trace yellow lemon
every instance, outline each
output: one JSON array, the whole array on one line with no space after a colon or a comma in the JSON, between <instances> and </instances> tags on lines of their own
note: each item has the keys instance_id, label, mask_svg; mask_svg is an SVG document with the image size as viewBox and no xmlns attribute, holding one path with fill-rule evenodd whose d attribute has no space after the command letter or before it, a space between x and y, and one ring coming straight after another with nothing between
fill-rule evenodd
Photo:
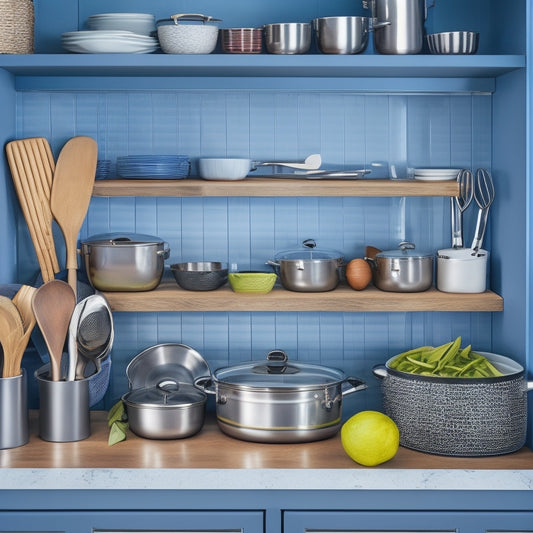
<instances>
[{"instance_id":1,"label":"yellow lemon","mask_svg":"<svg viewBox=\"0 0 533 533\"><path fill-rule=\"evenodd\" d=\"M341 428L341 442L346 453L356 462L365 466L374 466L386 462L394 457L399 447L399 431L394 421L386 415L380 412L367 410L358 413L347 420Z\"/></svg>"}]
</instances>

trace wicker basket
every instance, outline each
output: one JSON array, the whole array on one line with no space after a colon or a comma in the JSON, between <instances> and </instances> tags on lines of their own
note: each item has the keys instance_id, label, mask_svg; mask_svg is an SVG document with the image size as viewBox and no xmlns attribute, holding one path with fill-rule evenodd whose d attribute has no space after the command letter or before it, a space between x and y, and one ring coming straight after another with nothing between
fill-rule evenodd
<instances>
[{"instance_id":1,"label":"wicker basket","mask_svg":"<svg viewBox=\"0 0 533 533\"><path fill-rule=\"evenodd\" d=\"M32 0L0 0L0 53L5 54L29 54L33 53L34 45L34 8Z\"/></svg>"}]
</instances>

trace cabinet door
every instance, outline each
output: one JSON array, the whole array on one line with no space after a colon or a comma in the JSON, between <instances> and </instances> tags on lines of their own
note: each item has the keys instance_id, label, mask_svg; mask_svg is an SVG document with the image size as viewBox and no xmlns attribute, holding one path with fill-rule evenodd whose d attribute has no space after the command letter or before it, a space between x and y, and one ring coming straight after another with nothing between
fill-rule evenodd
<instances>
[{"instance_id":1,"label":"cabinet door","mask_svg":"<svg viewBox=\"0 0 533 533\"><path fill-rule=\"evenodd\" d=\"M284 516L285 533L400 533L528 533L533 533L533 512L460 512L446 511L418 512L414 511L402 512L388 512L380 510L372 512L299 512L286 512Z\"/></svg>"},{"instance_id":2,"label":"cabinet door","mask_svg":"<svg viewBox=\"0 0 533 533\"><path fill-rule=\"evenodd\" d=\"M263 533L263 513L259 511L249 512L234 511L206 512L197 511L183 512L128 511L76 512L57 511L41 512L17 512L0 512L0 533L112 533L216 533L220 532L229 533Z\"/></svg>"}]
</instances>

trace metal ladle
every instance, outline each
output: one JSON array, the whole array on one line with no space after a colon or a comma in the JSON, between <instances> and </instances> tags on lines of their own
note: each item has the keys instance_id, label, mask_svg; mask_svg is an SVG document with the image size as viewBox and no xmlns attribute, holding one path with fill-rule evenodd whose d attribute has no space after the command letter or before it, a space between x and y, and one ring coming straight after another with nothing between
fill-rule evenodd
<instances>
[{"instance_id":1,"label":"metal ladle","mask_svg":"<svg viewBox=\"0 0 533 533\"><path fill-rule=\"evenodd\" d=\"M481 255L477 252L481 249L487 224L489 209L495 198L495 192L492 178L490 174L486 169L481 168L476 171L476 176L474 192L474 198L479 208L474 238L471 245L472 255Z\"/></svg>"},{"instance_id":2,"label":"metal ladle","mask_svg":"<svg viewBox=\"0 0 533 533\"><path fill-rule=\"evenodd\" d=\"M457 180L459 187L459 192L458 196L450 198L451 206L452 248L457 249L463 248L464 244L463 237L463 213L469 206L473 198L474 189L473 184L473 176L471 170L463 169L458 173Z\"/></svg>"}]
</instances>

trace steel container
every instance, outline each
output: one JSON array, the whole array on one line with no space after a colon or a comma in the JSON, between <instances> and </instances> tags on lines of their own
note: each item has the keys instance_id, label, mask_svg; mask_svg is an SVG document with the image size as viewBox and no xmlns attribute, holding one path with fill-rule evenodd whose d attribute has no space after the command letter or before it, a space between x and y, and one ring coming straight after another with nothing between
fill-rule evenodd
<instances>
[{"instance_id":1,"label":"steel container","mask_svg":"<svg viewBox=\"0 0 533 533\"><path fill-rule=\"evenodd\" d=\"M427 453L451 456L487 456L511 453L521 448L526 441L527 417L527 392L533 389L533 382L526 382L524 368L508 357L485 352L477 352L485 357L505 375L500 377L480 378L464 378L440 377L406 373L390 367L393 358L374 368L374 375L382 380L383 404L385 413L394 420L400 430L400 445Z\"/></svg>"},{"instance_id":2,"label":"steel container","mask_svg":"<svg viewBox=\"0 0 533 533\"><path fill-rule=\"evenodd\" d=\"M264 26L264 36L266 49L269 53L278 54L304 54L309 51L311 43L311 23L276 23L274 24L268 24Z\"/></svg>"},{"instance_id":3,"label":"steel container","mask_svg":"<svg viewBox=\"0 0 533 533\"><path fill-rule=\"evenodd\" d=\"M322 53L331 54L355 54L363 52L366 48L368 43L369 27L369 19L366 17L350 16L343 16L339 17L325 17L314 19L313 24L316 34L318 46Z\"/></svg>"},{"instance_id":4,"label":"steel container","mask_svg":"<svg viewBox=\"0 0 533 533\"><path fill-rule=\"evenodd\" d=\"M433 253L415 251L415 245L404 241L400 243L397 250L384 251L376 254L375 258L367 258L372 268L374 285L380 290L392 292L421 292L431 288L433 281Z\"/></svg>"},{"instance_id":5,"label":"steel container","mask_svg":"<svg viewBox=\"0 0 533 533\"><path fill-rule=\"evenodd\" d=\"M477 53L479 41L479 33L471 31L456 31L452 32L445 32L429 34L426 37L430 53L435 54L449 54L468 55Z\"/></svg>"},{"instance_id":6,"label":"steel container","mask_svg":"<svg viewBox=\"0 0 533 533\"><path fill-rule=\"evenodd\" d=\"M317 249L315 241L307 238L303 243L303 248L276 253L274 261L270 260L266 263L274 268L279 275L282 284L285 289L297 292L323 292L335 289L340 281L344 258L341 253L333 250Z\"/></svg>"},{"instance_id":7,"label":"steel container","mask_svg":"<svg viewBox=\"0 0 533 533\"><path fill-rule=\"evenodd\" d=\"M372 27L374 34L374 42L376 50L383 54L416 54L421 52L423 44L424 24L427 14L428 7L425 0L363 0L363 7L372 9Z\"/></svg>"},{"instance_id":8,"label":"steel container","mask_svg":"<svg viewBox=\"0 0 533 533\"><path fill-rule=\"evenodd\" d=\"M152 439L176 439L189 437L199 432L203 426L205 418L206 395L195 388L192 384L182 383L172 380L165 380L153 387L133 390L123 395L122 399L127 411L129 426L134 433L141 437Z\"/></svg>"},{"instance_id":9,"label":"steel container","mask_svg":"<svg viewBox=\"0 0 533 533\"><path fill-rule=\"evenodd\" d=\"M345 377L342 371L318 365L289 362L285 352L276 350L269 353L265 361L255 361L216 370L211 377L201 378L195 382L196 386L206 393L215 395L217 421L221 430L229 436L244 440L271 443L293 443L320 440L333 436L340 429L343 396L366 388L366 384L357 378Z\"/></svg>"},{"instance_id":10,"label":"steel container","mask_svg":"<svg viewBox=\"0 0 533 533\"><path fill-rule=\"evenodd\" d=\"M164 262L169 256L170 250L165 242L157 237L147 235L131 233L107 233L93 236L82 242L81 251L84 264L90 282L94 288L104 291L146 291L154 289L159 285L164 269Z\"/></svg>"}]
</instances>

